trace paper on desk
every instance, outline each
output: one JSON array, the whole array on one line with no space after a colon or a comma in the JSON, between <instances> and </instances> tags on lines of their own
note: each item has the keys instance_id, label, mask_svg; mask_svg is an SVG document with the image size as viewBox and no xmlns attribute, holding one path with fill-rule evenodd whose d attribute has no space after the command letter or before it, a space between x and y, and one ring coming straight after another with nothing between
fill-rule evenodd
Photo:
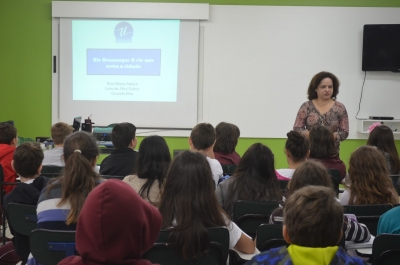
<instances>
[{"instance_id":1,"label":"paper on desk","mask_svg":"<svg viewBox=\"0 0 400 265\"><path fill-rule=\"evenodd\" d=\"M345 241L345 245L347 250L361 249L364 248L372 248L373 242L375 238L372 234L371 237L369 241L367 242L361 243L357 243L350 241Z\"/></svg>"}]
</instances>

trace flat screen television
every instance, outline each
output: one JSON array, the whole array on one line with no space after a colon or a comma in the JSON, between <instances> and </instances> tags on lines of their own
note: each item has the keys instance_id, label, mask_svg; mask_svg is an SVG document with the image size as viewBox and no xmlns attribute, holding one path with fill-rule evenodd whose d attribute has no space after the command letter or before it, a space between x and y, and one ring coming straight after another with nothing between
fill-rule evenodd
<instances>
[{"instance_id":1,"label":"flat screen television","mask_svg":"<svg viewBox=\"0 0 400 265\"><path fill-rule=\"evenodd\" d=\"M373 25L364 25L363 36L362 71L385 71L400 72L400 24L377 24Z\"/></svg>"}]
</instances>

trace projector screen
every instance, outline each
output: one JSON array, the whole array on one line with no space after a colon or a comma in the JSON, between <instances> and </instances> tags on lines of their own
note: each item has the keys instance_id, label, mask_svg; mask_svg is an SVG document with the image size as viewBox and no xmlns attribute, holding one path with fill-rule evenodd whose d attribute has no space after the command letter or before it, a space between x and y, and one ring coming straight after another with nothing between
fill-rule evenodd
<instances>
[{"instance_id":1,"label":"projector screen","mask_svg":"<svg viewBox=\"0 0 400 265\"><path fill-rule=\"evenodd\" d=\"M164 127L187 128L193 127L197 122L197 97L199 21L171 20L146 20L82 19L69 19L60 18L60 73L59 96L59 120L64 121L72 120L76 116L85 117L91 115L97 126L126 121L131 122L139 127Z\"/></svg>"}]
</instances>

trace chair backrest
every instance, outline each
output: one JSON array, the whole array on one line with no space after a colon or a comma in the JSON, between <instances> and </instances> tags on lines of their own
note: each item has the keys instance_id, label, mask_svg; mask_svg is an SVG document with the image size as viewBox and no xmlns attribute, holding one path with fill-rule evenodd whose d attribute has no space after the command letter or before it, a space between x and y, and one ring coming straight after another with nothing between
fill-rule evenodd
<instances>
[{"instance_id":1,"label":"chair backrest","mask_svg":"<svg viewBox=\"0 0 400 265\"><path fill-rule=\"evenodd\" d=\"M232 176L236 170L237 169L237 165L233 164L221 164L223 170L223 174L224 176L227 175Z\"/></svg>"},{"instance_id":2,"label":"chair backrest","mask_svg":"<svg viewBox=\"0 0 400 265\"><path fill-rule=\"evenodd\" d=\"M53 178L58 177L60 176L62 171L64 168L65 167L56 166L52 166L46 165L48 166L43 166L41 171L41 175L49 178Z\"/></svg>"},{"instance_id":3,"label":"chair backrest","mask_svg":"<svg viewBox=\"0 0 400 265\"><path fill-rule=\"evenodd\" d=\"M377 227L380 216L386 212L394 207L398 206L399 205L383 204L377 204L373 205L348 205L344 206L344 213L354 214L357 218L357 221L366 225L371 234L376 235L377 233Z\"/></svg>"},{"instance_id":4,"label":"chair backrest","mask_svg":"<svg viewBox=\"0 0 400 265\"><path fill-rule=\"evenodd\" d=\"M388 234L379 234L374 240L372 250L372 264L375 265L375 264L384 265L398 264L400 259L400 235Z\"/></svg>"},{"instance_id":5,"label":"chair backrest","mask_svg":"<svg viewBox=\"0 0 400 265\"><path fill-rule=\"evenodd\" d=\"M338 169L330 168L329 167L328 171L331 178L333 187L336 193L337 197L339 193L340 175L340 171Z\"/></svg>"},{"instance_id":6,"label":"chair backrest","mask_svg":"<svg viewBox=\"0 0 400 265\"><path fill-rule=\"evenodd\" d=\"M175 252L174 247L169 238L170 236L171 230L164 230L160 231L159 237L153 247L144 254L143 258L155 263L166 265L187 265L191 264L202 265L226 265L229 247L229 231L224 227L217 227L213 228L208 228L209 233L210 247L208 252L206 256L199 258L187 260L183 260L183 258Z\"/></svg>"},{"instance_id":7,"label":"chair backrest","mask_svg":"<svg viewBox=\"0 0 400 265\"><path fill-rule=\"evenodd\" d=\"M37 228L37 222L36 205L27 205L14 203L10 203L6 209L6 214L8 222L12 229L16 232L22 235L29 236L32 231Z\"/></svg>"},{"instance_id":8,"label":"chair backrest","mask_svg":"<svg viewBox=\"0 0 400 265\"><path fill-rule=\"evenodd\" d=\"M180 153L184 151L188 151L188 149L174 149L173 152L173 159L175 157Z\"/></svg>"},{"instance_id":9,"label":"chair backrest","mask_svg":"<svg viewBox=\"0 0 400 265\"><path fill-rule=\"evenodd\" d=\"M253 238L255 237L257 229L260 225L265 223L269 223L269 219L271 214L275 209L279 207L279 202L263 202L243 201L239 201L235 203L233 217L234 222L247 234Z\"/></svg>"},{"instance_id":10,"label":"chair backrest","mask_svg":"<svg viewBox=\"0 0 400 265\"><path fill-rule=\"evenodd\" d=\"M261 252L274 248L287 245L283 237L282 230L282 225L280 224L261 224L257 230L256 242L256 246L259 251Z\"/></svg>"},{"instance_id":11,"label":"chair backrest","mask_svg":"<svg viewBox=\"0 0 400 265\"><path fill-rule=\"evenodd\" d=\"M398 195L400 196L400 186L398 182L400 177L400 175L390 175L391 179L392 179L393 185Z\"/></svg>"},{"instance_id":12,"label":"chair backrest","mask_svg":"<svg viewBox=\"0 0 400 265\"><path fill-rule=\"evenodd\" d=\"M107 175L100 175L102 178L107 179L117 179L122 180L126 177L122 176Z\"/></svg>"},{"instance_id":13,"label":"chair backrest","mask_svg":"<svg viewBox=\"0 0 400 265\"><path fill-rule=\"evenodd\" d=\"M279 185L282 192L284 192L286 189L288 185L289 181L290 180L279 180L278 183L279 181Z\"/></svg>"},{"instance_id":14,"label":"chair backrest","mask_svg":"<svg viewBox=\"0 0 400 265\"><path fill-rule=\"evenodd\" d=\"M63 259L69 256L77 254L75 247L75 231L63 231L40 229L36 229L31 232L30 237L30 246L31 252L34 258L40 263L44 265L54 265L59 263Z\"/></svg>"}]
</instances>

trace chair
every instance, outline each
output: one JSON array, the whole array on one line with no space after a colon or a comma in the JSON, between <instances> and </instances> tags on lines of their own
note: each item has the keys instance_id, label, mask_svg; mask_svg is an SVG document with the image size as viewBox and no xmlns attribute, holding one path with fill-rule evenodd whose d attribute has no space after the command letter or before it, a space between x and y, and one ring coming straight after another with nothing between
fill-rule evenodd
<instances>
[{"instance_id":1,"label":"chair","mask_svg":"<svg viewBox=\"0 0 400 265\"><path fill-rule=\"evenodd\" d=\"M224 176L227 175L232 176L236 170L237 169L237 165L233 164L221 164L223 170L223 174Z\"/></svg>"},{"instance_id":2,"label":"chair","mask_svg":"<svg viewBox=\"0 0 400 265\"><path fill-rule=\"evenodd\" d=\"M278 224L261 224L257 230L256 245L257 249L261 252L274 248L283 246L288 245L284 239L283 237L282 230L282 225Z\"/></svg>"},{"instance_id":3,"label":"chair","mask_svg":"<svg viewBox=\"0 0 400 265\"><path fill-rule=\"evenodd\" d=\"M344 206L344 213L354 214L357 218L358 222L362 223L366 225L371 234L376 235L377 233L377 227L380 216L386 212L394 207L398 206L399 205L383 204L376 204L374 205L348 205Z\"/></svg>"},{"instance_id":4,"label":"chair","mask_svg":"<svg viewBox=\"0 0 400 265\"><path fill-rule=\"evenodd\" d=\"M63 259L69 256L77 254L75 247L75 231L63 231L40 229L36 229L31 232L30 237L30 246L31 252L34 258L40 263L44 265L54 265L59 263Z\"/></svg>"},{"instance_id":5,"label":"chair","mask_svg":"<svg viewBox=\"0 0 400 265\"><path fill-rule=\"evenodd\" d=\"M400 235L390 234L379 234L374 240L372 250L372 265L385 265L398 264L400 259Z\"/></svg>"},{"instance_id":6,"label":"chair","mask_svg":"<svg viewBox=\"0 0 400 265\"><path fill-rule=\"evenodd\" d=\"M288 185L289 181L290 180L278 180L281 191L284 192L286 189Z\"/></svg>"},{"instance_id":7,"label":"chair","mask_svg":"<svg viewBox=\"0 0 400 265\"><path fill-rule=\"evenodd\" d=\"M329 167L328 171L332 181L333 188L337 196L339 195L339 185L341 181L340 180L340 171L338 169L330 168Z\"/></svg>"},{"instance_id":8,"label":"chair","mask_svg":"<svg viewBox=\"0 0 400 265\"><path fill-rule=\"evenodd\" d=\"M64 168L65 167L55 166L43 166L42 168L41 175L50 178L54 178L60 176L62 171Z\"/></svg>"},{"instance_id":9,"label":"chair","mask_svg":"<svg viewBox=\"0 0 400 265\"><path fill-rule=\"evenodd\" d=\"M209 250L205 257L198 258L187 260L183 260L182 257L175 252L174 248L169 239L170 234L171 230L161 230L159 236L156 242L151 249L144 253L143 258L155 263L166 265L187 265L191 264L202 265L226 265L229 247L229 231L224 227L217 227L213 228L208 228L209 233L210 245Z\"/></svg>"},{"instance_id":10,"label":"chair","mask_svg":"<svg viewBox=\"0 0 400 265\"><path fill-rule=\"evenodd\" d=\"M14 186L19 185L20 182L4 182L4 172L1 164L0 167L0 190L1 208L3 208L3 206L4 199L5 193L4 186ZM6 218L5 214L4 209L3 209L2 220L2 241L3 245L5 244L6 236Z\"/></svg>"},{"instance_id":11,"label":"chair","mask_svg":"<svg viewBox=\"0 0 400 265\"><path fill-rule=\"evenodd\" d=\"M184 151L188 151L188 149L174 149L173 152L173 159L175 157L180 153Z\"/></svg>"},{"instance_id":12,"label":"chair","mask_svg":"<svg viewBox=\"0 0 400 265\"><path fill-rule=\"evenodd\" d=\"M107 179L117 179L122 180L126 177L122 176L107 175L100 175L102 178Z\"/></svg>"},{"instance_id":13,"label":"chair","mask_svg":"<svg viewBox=\"0 0 400 265\"><path fill-rule=\"evenodd\" d=\"M400 175L390 175L391 179L392 179L393 185L398 195L400 196L400 188L399 181Z\"/></svg>"},{"instance_id":14,"label":"chair","mask_svg":"<svg viewBox=\"0 0 400 265\"><path fill-rule=\"evenodd\" d=\"M235 203L233 217L234 222L247 234L253 238L255 237L257 229L261 224L265 223L269 223L269 219L271 214L275 209L279 207L279 202L260 202L244 201L242 200Z\"/></svg>"},{"instance_id":15,"label":"chair","mask_svg":"<svg viewBox=\"0 0 400 265\"><path fill-rule=\"evenodd\" d=\"M14 203L10 203L7 207L6 211L7 219L11 228L16 232L22 235L29 236L32 231L37 228L37 222L36 205L27 205Z\"/></svg>"}]
</instances>

